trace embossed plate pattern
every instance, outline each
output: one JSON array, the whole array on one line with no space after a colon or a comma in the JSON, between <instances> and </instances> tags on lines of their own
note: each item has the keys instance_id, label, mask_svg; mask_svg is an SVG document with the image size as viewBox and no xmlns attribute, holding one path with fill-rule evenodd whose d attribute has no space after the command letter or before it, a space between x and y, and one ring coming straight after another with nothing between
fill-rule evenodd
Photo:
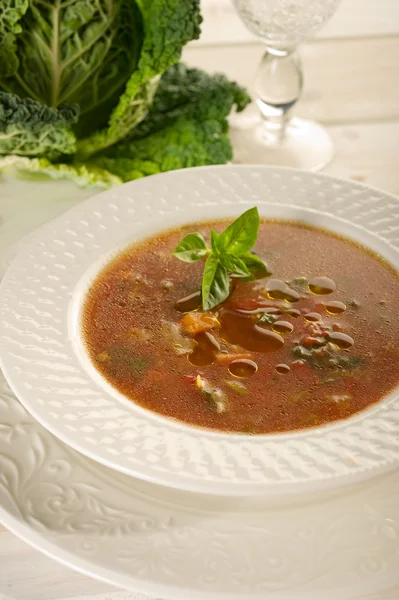
<instances>
[{"instance_id":1,"label":"embossed plate pattern","mask_svg":"<svg viewBox=\"0 0 399 600\"><path fill-rule=\"evenodd\" d=\"M343 490L306 495L286 503L274 500L272 506L261 499L226 498L178 491L139 481L98 464L76 452L55 438L32 418L12 394L0 373L0 521L26 541L55 559L82 572L127 589L167 600L368 600L369 596L399 583L399 473L392 474Z\"/></svg>"},{"instance_id":2,"label":"embossed plate pattern","mask_svg":"<svg viewBox=\"0 0 399 600\"><path fill-rule=\"evenodd\" d=\"M41 229L20 252L5 276L1 291L1 317L2 363L6 377L20 400L43 425L69 445L104 464L129 474L154 482L195 491L209 491L222 494L277 493L325 488L366 478L393 468L399 461L399 399L397 393L347 421L304 432L271 436L235 436L191 428L157 416L125 400L103 382L82 352L79 342L78 316L80 303L88 282L113 252L127 244L172 226L206 218L234 217L249 206L258 205L262 215L304 220L349 235L371 247L399 267L399 201L393 197L365 186L328 177L286 169L235 166L197 169L165 174L125 185L88 200Z\"/></svg>"}]
</instances>

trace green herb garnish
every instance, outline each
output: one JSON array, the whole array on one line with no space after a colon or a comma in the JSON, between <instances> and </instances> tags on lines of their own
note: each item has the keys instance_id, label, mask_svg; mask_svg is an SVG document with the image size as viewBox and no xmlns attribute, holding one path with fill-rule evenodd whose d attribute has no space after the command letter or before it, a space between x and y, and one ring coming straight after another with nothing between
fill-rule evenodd
<instances>
[{"instance_id":1,"label":"green herb garnish","mask_svg":"<svg viewBox=\"0 0 399 600\"><path fill-rule=\"evenodd\" d=\"M209 250L207 247L204 237L199 233L190 233L182 239L174 251L174 255L182 261L190 263L194 262L203 258L209 254Z\"/></svg>"},{"instance_id":2,"label":"green herb garnish","mask_svg":"<svg viewBox=\"0 0 399 600\"><path fill-rule=\"evenodd\" d=\"M277 317L273 315L267 313L263 313L259 318L258 321L259 323L272 324L277 320Z\"/></svg>"},{"instance_id":3,"label":"green herb garnish","mask_svg":"<svg viewBox=\"0 0 399 600\"><path fill-rule=\"evenodd\" d=\"M257 239L260 221L258 209L254 207L246 211L221 233L211 230L211 248L208 247L203 236L198 233L190 233L183 238L174 251L174 256L185 262L191 263L206 257L202 282L202 304L204 310L209 310L225 300L229 296L231 288L230 275L241 278L262 277L270 274L264 262L258 257L250 252Z\"/></svg>"}]
</instances>

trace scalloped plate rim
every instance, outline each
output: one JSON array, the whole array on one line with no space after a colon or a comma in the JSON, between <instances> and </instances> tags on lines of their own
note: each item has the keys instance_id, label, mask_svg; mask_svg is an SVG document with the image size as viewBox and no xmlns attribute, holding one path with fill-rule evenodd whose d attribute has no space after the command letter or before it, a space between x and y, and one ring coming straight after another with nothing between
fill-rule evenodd
<instances>
[{"instance_id":1,"label":"scalloped plate rim","mask_svg":"<svg viewBox=\"0 0 399 600\"><path fill-rule=\"evenodd\" d=\"M252 481L248 484L238 483L231 483L222 479L217 482L209 481L203 486L195 480L180 478L171 481L168 474L156 473L147 474L142 466L137 469L131 466L121 465L117 461L100 456L78 440L73 440L44 419L42 414L35 409L23 396L21 399L32 415L50 431L64 442L81 452L102 463L123 472L160 484L197 491L231 494L266 493L280 493L284 490L292 491L291 481L277 482ZM354 189L366 190L370 193L378 194L397 203L398 199L393 195L384 193L369 186L344 180L326 175L316 175L287 168L260 167L248 165L240 166L204 167L157 175L144 181L145 185L151 186L151 180L155 181L174 179L181 176L186 177L195 172L195 176L210 173L210 174L232 171L253 173L259 171L259 178L264 173L268 173L272 177L274 173L284 173L289 177L322 179ZM102 192L70 210L43 226L31 236L31 244L35 243L43 234L60 223L64 222L72 215L77 215L84 206L95 201L98 205L103 197L108 197L128 195L130 190L136 190L139 183L143 185L143 179L138 182L131 182L113 190ZM377 470L372 465L371 467L359 469L355 476L351 473L338 476L334 473L321 480L312 481L312 488L317 489L323 489L332 485L344 485L373 476ZM20 396L18 384L8 372L8 365L4 362L4 358L0 357L0 363L9 382L15 393ZM23 246L1 284L1 290L4 289L7 278L20 257L28 250ZM397 459L385 462L384 466L379 468L377 473L394 469L397 464ZM202 435L204 431L186 427ZM296 489L303 486L302 481L295 484ZM363 418L367 411L354 416ZM315 433L322 428L314 428ZM305 481L304 490L309 485ZM350 426L350 419L345 422ZM307 210L309 207L299 207Z\"/></svg>"}]
</instances>

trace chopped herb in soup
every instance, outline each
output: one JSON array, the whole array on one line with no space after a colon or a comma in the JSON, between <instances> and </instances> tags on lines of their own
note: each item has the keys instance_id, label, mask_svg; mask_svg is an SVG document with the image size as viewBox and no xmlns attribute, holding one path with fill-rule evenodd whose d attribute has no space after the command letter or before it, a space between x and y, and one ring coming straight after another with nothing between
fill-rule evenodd
<instances>
[{"instance_id":1,"label":"chopped herb in soup","mask_svg":"<svg viewBox=\"0 0 399 600\"><path fill-rule=\"evenodd\" d=\"M134 402L157 413L192 425L223 431L258 434L288 431L311 427L346 418L380 400L399 383L399 321L398 317L399 279L395 271L377 255L350 241L319 229L291 222L260 221L253 208L233 223L226 221L199 223L167 232L130 248L115 258L100 274L90 289L84 308L83 327L86 344L94 365L112 385Z\"/></svg>"}]
</instances>

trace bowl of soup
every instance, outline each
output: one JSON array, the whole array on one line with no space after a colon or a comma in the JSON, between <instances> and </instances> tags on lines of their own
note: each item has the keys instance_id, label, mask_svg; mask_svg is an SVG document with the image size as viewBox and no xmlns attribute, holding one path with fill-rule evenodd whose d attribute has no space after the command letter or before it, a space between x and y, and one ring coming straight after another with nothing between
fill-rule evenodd
<instances>
[{"instance_id":1,"label":"bowl of soup","mask_svg":"<svg viewBox=\"0 0 399 600\"><path fill-rule=\"evenodd\" d=\"M172 254L182 235L192 230L200 231L206 240L211 229L218 231L230 223L226 221L193 223L149 239L122 252L100 272L89 291L82 314L85 345L95 368L122 395L146 409L189 425L214 431L256 435L298 431L346 419L373 405L395 388L399 380L399 322L397 318L399 279L391 265L365 247L327 231L296 222L262 220L255 250L268 266L268 275L256 279L232 278L230 297L208 312L201 306L201 262L193 264L181 263Z\"/></svg>"},{"instance_id":2,"label":"bowl of soup","mask_svg":"<svg viewBox=\"0 0 399 600\"><path fill-rule=\"evenodd\" d=\"M399 364L396 359L399 350L398 199L361 185L292 170L261 167L218 167L176 172L132 183L92 198L42 229L17 258L3 284L4 337L3 362L6 375L21 401L50 431L81 452L120 471L165 485L204 492L227 494L272 494L333 487L364 479L396 467L399 459ZM238 225L236 233L242 247L231 238L232 222L257 208L257 235L248 243ZM182 239L192 243L189 257Z\"/></svg>"}]
</instances>

